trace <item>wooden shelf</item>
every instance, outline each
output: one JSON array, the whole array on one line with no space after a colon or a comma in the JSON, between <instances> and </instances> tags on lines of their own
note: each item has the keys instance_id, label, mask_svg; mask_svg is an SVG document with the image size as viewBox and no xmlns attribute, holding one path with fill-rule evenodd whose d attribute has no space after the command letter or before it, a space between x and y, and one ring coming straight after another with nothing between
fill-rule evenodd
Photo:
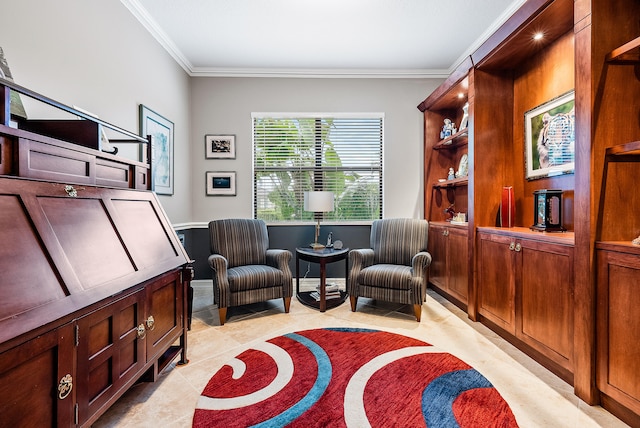
<instances>
[{"instance_id":1,"label":"wooden shelf","mask_svg":"<svg viewBox=\"0 0 640 428\"><path fill-rule=\"evenodd\" d=\"M448 149L452 149L468 144L468 128L465 128L449 137L445 138L434 145L433 149L436 150Z\"/></svg>"},{"instance_id":2,"label":"wooden shelf","mask_svg":"<svg viewBox=\"0 0 640 428\"><path fill-rule=\"evenodd\" d=\"M632 254L636 256L640 256L640 246L632 244L631 240L627 241L596 241L596 250L603 250L620 252Z\"/></svg>"},{"instance_id":3,"label":"wooden shelf","mask_svg":"<svg viewBox=\"0 0 640 428\"><path fill-rule=\"evenodd\" d=\"M605 58L607 63L618 64L636 64L640 63L640 49L635 52L631 52L632 50L640 48L640 36L627 43L618 48L615 49L608 54Z\"/></svg>"},{"instance_id":4,"label":"wooden shelf","mask_svg":"<svg viewBox=\"0 0 640 428\"><path fill-rule=\"evenodd\" d=\"M640 141L636 141L628 143L607 148L605 154L608 159L612 161L620 160L618 158L625 156L631 156L631 157L640 155Z\"/></svg>"},{"instance_id":5,"label":"wooden shelf","mask_svg":"<svg viewBox=\"0 0 640 428\"><path fill-rule=\"evenodd\" d=\"M439 188L456 187L467 186L468 184L468 177L463 177L454 179L450 180L447 180L443 182L434 183L432 188Z\"/></svg>"}]
</instances>

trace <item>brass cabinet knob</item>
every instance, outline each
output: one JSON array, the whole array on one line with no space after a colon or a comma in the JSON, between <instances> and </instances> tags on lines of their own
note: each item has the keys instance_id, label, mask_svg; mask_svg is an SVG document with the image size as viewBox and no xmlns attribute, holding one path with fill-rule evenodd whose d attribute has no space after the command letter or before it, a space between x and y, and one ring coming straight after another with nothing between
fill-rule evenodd
<instances>
[{"instance_id":1,"label":"brass cabinet knob","mask_svg":"<svg viewBox=\"0 0 640 428\"><path fill-rule=\"evenodd\" d=\"M154 330L155 326L155 321L153 316L151 314L146 321L146 326L148 330Z\"/></svg>"}]
</instances>

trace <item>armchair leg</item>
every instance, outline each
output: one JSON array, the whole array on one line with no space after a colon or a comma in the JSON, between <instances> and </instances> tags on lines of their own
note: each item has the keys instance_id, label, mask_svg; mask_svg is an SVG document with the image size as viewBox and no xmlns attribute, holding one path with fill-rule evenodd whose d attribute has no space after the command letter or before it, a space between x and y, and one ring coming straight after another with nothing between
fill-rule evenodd
<instances>
[{"instance_id":1,"label":"armchair leg","mask_svg":"<svg viewBox=\"0 0 640 428\"><path fill-rule=\"evenodd\" d=\"M416 315L417 322L420 322L421 318L421 312L422 306L417 304L414 304L413 306L415 317Z\"/></svg>"},{"instance_id":2,"label":"armchair leg","mask_svg":"<svg viewBox=\"0 0 640 428\"><path fill-rule=\"evenodd\" d=\"M227 312L227 308L226 307L224 308L219 308L219 314L220 324L221 326L225 324Z\"/></svg>"},{"instance_id":3,"label":"armchair leg","mask_svg":"<svg viewBox=\"0 0 640 428\"><path fill-rule=\"evenodd\" d=\"M290 305L291 301L291 297L285 297L283 298L284 302L285 313L289 313Z\"/></svg>"},{"instance_id":4,"label":"armchair leg","mask_svg":"<svg viewBox=\"0 0 640 428\"><path fill-rule=\"evenodd\" d=\"M350 300L351 308L352 312L356 312L357 302L358 297L353 295L350 295Z\"/></svg>"}]
</instances>

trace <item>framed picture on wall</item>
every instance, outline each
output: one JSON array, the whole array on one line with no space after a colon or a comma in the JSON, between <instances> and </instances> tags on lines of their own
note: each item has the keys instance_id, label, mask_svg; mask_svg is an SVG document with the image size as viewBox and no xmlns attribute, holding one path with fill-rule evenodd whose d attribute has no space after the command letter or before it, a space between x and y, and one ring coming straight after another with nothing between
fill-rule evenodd
<instances>
[{"instance_id":1,"label":"framed picture on wall","mask_svg":"<svg viewBox=\"0 0 640 428\"><path fill-rule=\"evenodd\" d=\"M573 173L575 166L575 108L574 91L570 91L525 113L525 155L526 179L531 180L556 175Z\"/></svg>"},{"instance_id":2,"label":"framed picture on wall","mask_svg":"<svg viewBox=\"0 0 640 428\"><path fill-rule=\"evenodd\" d=\"M206 174L206 196L236 196L236 172L218 172L208 171Z\"/></svg>"},{"instance_id":3,"label":"framed picture on wall","mask_svg":"<svg viewBox=\"0 0 640 428\"><path fill-rule=\"evenodd\" d=\"M152 189L158 194L169 195L173 195L173 177L174 133L174 124L170 121L142 104L139 106L140 114L140 135L144 137L151 136L151 153Z\"/></svg>"},{"instance_id":4,"label":"framed picture on wall","mask_svg":"<svg viewBox=\"0 0 640 428\"><path fill-rule=\"evenodd\" d=\"M207 159L235 159L235 135L219 135L207 134L205 137L205 155Z\"/></svg>"}]
</instances>

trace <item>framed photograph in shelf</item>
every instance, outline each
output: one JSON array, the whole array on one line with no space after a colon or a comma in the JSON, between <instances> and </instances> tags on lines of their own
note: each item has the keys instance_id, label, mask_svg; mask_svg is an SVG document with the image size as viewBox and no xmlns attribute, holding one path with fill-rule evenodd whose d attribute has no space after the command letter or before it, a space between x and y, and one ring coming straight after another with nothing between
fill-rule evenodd
<instances>
[{"instance_id":1,"label":"framed photograph in shelf","mask_svg":"<svg viewBox=\"0 0 640 428\"><path fill-rule=\"evenodd\" d=\"M574 90L564 94L530 110L525 113L525 160L526 180L532 180L557 175L573 173L575 166L575 109Z\"/></svg>"},{"instance_id":2,"label":"framed photograph in shelf","mask_svg":"<svg viewBox=\"0 0 640 428\"><path fill-rule=\"evenodd\" d=\"M206 196L236 196L236 172L218 172L208 171L206 174Z\"/></svg>"},{"instance_id":3,"label":"framed photograph in shelf","mask_svg":"<svg viewBox=\"0 0 640 428\"><path fill-rule=\"evenodd\" d=\"M205 155L207 159L235 159L235 135L217 135L207 134L205 137Z\"/></svg>"},{"instance_id":4,"label":"framed photograph in shelf","mask_svg":"<svg viewBox=\"0 0 640 428\"><path fill-rule=\"evenodd\" d=\"M158 194L167 195L173 195L173 186L174 124L170 121L142 104L139 106L140 118L140 135L144 137L151 136L151 152L152 190Z\"/></svg>"}]
</instances>

